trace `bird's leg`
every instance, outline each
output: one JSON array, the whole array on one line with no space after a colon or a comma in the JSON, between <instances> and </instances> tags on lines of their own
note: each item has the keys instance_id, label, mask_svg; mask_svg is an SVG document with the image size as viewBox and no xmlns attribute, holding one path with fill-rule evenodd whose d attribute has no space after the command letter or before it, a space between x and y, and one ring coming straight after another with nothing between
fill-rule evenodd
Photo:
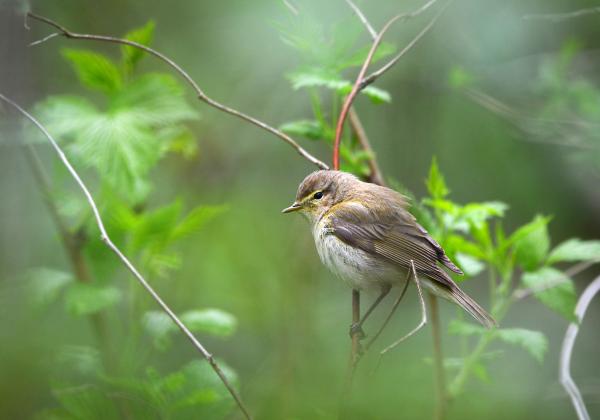
<instances>
[{"instance_id":1,"label":"bird's leg","mask_svg":"<svg viewBox=\"0 0 600 420\"><path fill-rule=\"evenodd\" d=\"M414 329L407 334L390 345L380 352L381 357L382 356L405 340L413 335L424 326L427 322L426 308L421 288L414 265L414 262L411 260L412 271L417 288L418 294L419 296L422 315L421 321L419 323Z\"/></svg>"},{"instance_id":2,"label":"bird's leg","mask_svg":"<svg viewBox=\"0 0 600 420\"><path fill-rule=\"evenodd\" d=\"M362 326L366 320L374 310L389 293L391 289L391 285L386 285L382 287L380 294L358 322L351 324L349 333L351 337L355 334L358 334L359 339L364 339L366 336L362 328Z\"/></svg>"},{"instance_id":3,"label":"bird's leg","mask_svg":"<svg viewBox=\"0 0 600 420\"><path fill-rule=\"evenodd\" d=\"M380 335L388 324L399 305L405 294L407 290L410 278L411 273L410 269L407 274L407 278L405 279L405 283L401 293L394 303L390 312L386 318L384 322L377 332L373 337L368 343L365 348L365 351L368 350L375 341Z\"/></svg>"}]
</instances>

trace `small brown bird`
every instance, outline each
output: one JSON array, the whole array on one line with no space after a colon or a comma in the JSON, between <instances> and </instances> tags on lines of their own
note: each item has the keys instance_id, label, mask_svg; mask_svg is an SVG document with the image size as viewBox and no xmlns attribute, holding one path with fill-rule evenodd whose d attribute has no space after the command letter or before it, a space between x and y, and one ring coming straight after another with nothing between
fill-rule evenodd
<instances>
[{"instance_id":1,"label":"small brown bird","mask_svg":"<svg viewBox=\"0 0 600 420\"><path fill-rule=\"evenodd\" d=\"M496 320L463 291L437 263L458 274L464 274L446 255L442 248L415 219L406 209L406 200L402 195L392 189L361 181L354 175L340 171L320 170L310 174L303 180L298 189L295 202L282 213L298 211L307 217L311 225L316 247L321 260L333 273L356 290L377 289L381 292L379 300L387 294L392 286L403 286L408 279L408 271L413 265L421 284L432 293L457 304L488 328L496 325Z\"/></svg>"}]
</instances>

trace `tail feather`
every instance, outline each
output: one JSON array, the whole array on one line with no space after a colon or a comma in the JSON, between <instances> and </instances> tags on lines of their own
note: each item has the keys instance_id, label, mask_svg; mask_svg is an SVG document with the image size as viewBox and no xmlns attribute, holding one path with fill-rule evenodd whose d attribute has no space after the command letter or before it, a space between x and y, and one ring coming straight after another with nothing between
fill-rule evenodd
<instances>
[{"instance_id":1,"label":"tail feather","mask_svg":"<svg viewBox=\"0 0 600 420\"><path fill-rule=\"evenodd\" d=\"M450 291L451 299L459 305L479 322L487 328L497 327L499 325L494 318L469 296L457 287Z\"/></svg>"}]
</instances>

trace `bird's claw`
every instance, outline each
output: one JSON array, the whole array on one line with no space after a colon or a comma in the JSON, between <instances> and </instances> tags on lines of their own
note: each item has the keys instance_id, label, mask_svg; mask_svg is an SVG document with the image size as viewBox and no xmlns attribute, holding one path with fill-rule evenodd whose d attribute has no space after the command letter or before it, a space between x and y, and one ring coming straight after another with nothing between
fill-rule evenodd
<instances>
[{"instance_id":1,"label":"bird's claw","mask_svg":"<svg viewBox=\"0 0 600 420\"><path fill-rule=\"evenodd\" d=\"M352 323L350 327L349 334L351 338L355 336L356 335L360 341L367 337L363 330L361 325L358 323Z\"/></svg>"}]
</instances>

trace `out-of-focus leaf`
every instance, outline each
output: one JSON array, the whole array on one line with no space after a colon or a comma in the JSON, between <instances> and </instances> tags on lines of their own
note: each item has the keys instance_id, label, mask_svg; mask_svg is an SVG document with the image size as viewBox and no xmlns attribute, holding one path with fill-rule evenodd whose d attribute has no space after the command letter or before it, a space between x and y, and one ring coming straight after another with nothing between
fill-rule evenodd
<instances>
[{"instance_id":1,"label":"out-of-focus leaf","mask_svg":"<svg viewBox=\"0 0 600 420\"><path fill-rule=\"evenodd\" d=\"M427 177L426 184L427 188L430 195L433 199L442 199L447 196L450 192L446 185L445 179L440 171L437 163L437 159L434 157L431 164L428 179Z\"/></svg>"},{"instance_id":2,"label":"out-of-focus leaf","mask_svg":"<svg viewBox=\"0 0 600 420\"><path fill-rule=\"evenodd\" d=\"M553 249L548 258L548 264L553 264L558 262L595 261L600 261L600 241L594 240L585 241L575 238L566 241L560 244L555 248Z\"/></svg>"},{"instance_id":3,"label":"out-of-focus leaf","mask_svg":"<svg viewBox=\"0 0 600 420\"><path fill-rule=\"evenodd\" d=\"M70 273L47 268L38 268L29 271L29 288L33 304L37 306L44 306L56 301L60 292L69 284L74 280L73 275Z\"/></svg>"},{"instance_id":4,"label":"out-of-focus leaf","mask_svg":"<svg viewBox=\"0 0 600 420\"><path fill-rule=\"evenodd\" d=\"M177 224L182 210L182 204L181 200L177 200L170 204L151 211L147 211L140 216L134 228L131 233L131 241L130 245L133 252L138 251L144 247L158 247L163 248L169 243L171 233Z\"/></svg>"},{"instance_id":5,"label":"out-of-focus leaf","mask_svg":"<svg viewBox=\"0 0 600 420\"><path fill-rule=\"evenodd\" d=\"M484 222L493 217L503 217L505 212L509 207L504 203L496 201L490 201L492 202L472 203L466 204L460 211L460 216L466 220L470 225L474 225L480 227Z\"/></svg>"},{"instance_id":6,"label":"out-of-focus leaf","mask_svg":"<svg viewBox=\"0 0 600 420\"><path fill-rule=\"evenodd\" d=\"M511 344L520 346L530 353L538 362L542 363L543 359L548 347L548 343L546 338L543 333L526 329L518 328L513 328L511 329L498 329L496 332L497 337L506 342Z\"/></svg>"},{"instance_id":7,"label":"out-of-focus leaf","mask_svg":"<svg viewBox=\"0 0 600 420\"><path fill-rule=\"evenodd\" d=\"M61 366L70 370L73 370L82 375L89 376L94 376L100 373L103 369L100 352L95 348L84 346L67 346L62 349L58 355L58 362Z\"/></svg>"},{"instance_id":8,"label":"out-of-focus leaf","mask_svg":"<svg viewBox=\"0 0 600 420\"><path fill-rule=\"evenodd\" d=\"M86 99L82 97L67 95L61 95L57 96L51 96L35 106L35 114L57 141L62 143L66 137L71 136L85 128L98 117L98 111L94 105ZM39 134L39 130L35 129L36 134L31 137L47 142L46 138Z\"/></svg>"},{"instance_id":9,"label":"out-of-focus leaf","mask_svg":"<svg viewBox=\"0 0 600 420\"><path fill-rule=\"evenodd\" d=\"M216 205L214 206L198 206L188 213L175 227L171 236L171 240L179 240L196 232L202 228L207 223L224 212L229 208L225 205Z\"/></svg>"},{"instance_id":10,"label":"out-of-focus leaf","mask_svg":"<svg viewBox=\"0 0 600 420\"><path fill-rule=\"evenodd\" d=\"M450 87L457 89L461 89L468 88L473 85L474 79L472 74L468 72L462 67L455 66L451 70L449 74L448 79Z\"/></svg>"},{"instance_id":11,"label":"out-of-focus leaf","mask_svg":"<svg viewBox=\"0 0 600 420\"><path fill-rule=\"evenodd\" d=\"M111 94L119 90L122 85L122 76L118 69L110 59L103 55L92 51L71 49L64 49L62 52L63 56L72 64L81 83L91 89L97 90L107 94Z\"/></svg>"},{"instance_id":12,"label":"out-of-focus leaf","mask_svg":"<svg viewBox=\"0 0 600 420\"><path fill-rule=\"evenodd\" d=\"M532 271L538 268L545 260L550 246L550 240L547 229L547 225L550 219L549 217L537 216L534 220L528 224L518 229L511 237L514 242L515 258L517 263L526 271Z\"/></svg>"},{"instance_id":13,"label":"out-of-focus leaf","mask_svg":"<svg viewBox=\"0 0 600 420\"><path fill-rule=\"evenodd\" d=\"M181 315L181 319L188 328L193 331L204 332L219 336L229 336L233 334L237 327L237 321L235 317L229 313L218 309L205 309L201 310L193 310L185 312Z\"/></svg>"},{"instance_id":14,"label":"out-of-focus leaf","mask_svg":"<svg viewBox=\"0 0 600 420\"><path fill-rule=\"evenodd\" d=\"M289 122L282 125L278 128L283 132L292 136L301 136L311 140L322 140L327 138L328 134L326 128L322 126L321 122L310 120L299 120L297 121Z\"/></svg>"},{"instance_id":15,"label":"out-of-focus leaf","mask_svg":"<svg viewBox=\"0 0 600 420\"><path fill-rule=\"evenodd\" d=\"M472 277L477 275L482 272L485 268L485 264L479 260L467 254L461 253L460 252L455 254L455 258L458 265L462 270L466 276Z\"/></svg>"},{"instance_id":16,"label":"out-of-focus leaf","mask_svg":"<svg viewBox=\"0 0 600 420\"><path fill-rule=\"evenodd\" d=\"M176 328L173 322L167 314L161 311L153 310L145 313L142 318L142 325L145 331L152 337L154 345L160 350L166 350L171 343L170 335Z\"/></svg>"},{"instance_id":17,"label":"out-of-focus leaf","mask_svg":"<svg viewBox=\"0 0 600 420\"><path fill-rule=\"evenodd\" d=\"M79 316L95 313L114 305L121 300L121 291L115 287L111 286L105 286L89 283L76 282L70 285L65 295L65 304L68 311L73 314Z\"/></svg>"},{"instance_id":18,"label":"out-of-focus leaf","mask_svg":"<svg viewBox=\"0 0 600 420\"><path fill-rule=\"evenodd\" d=\"M449 325L448 330L450 334L457 335L467 336L478 335L482 335L488 331L483 327L479 325L462 321L456 320L452 320Z\"/></svg>"},{"instance_id":19,"label":"out-of-focus leaf","mask_svg":"<svg viewBox=\"0 0 600 420\"><path fill-rule=\"evenodd\" d=\"M123 37L129 41L133 41L146 46L150 45L152 41L155 27L155 22L152 19L143 26L132 30ZM124 65L127 72L131 72L139 60L144 56L145 52L138 48L122 44L121 49Z\"/></svg>"},{"instance_id":20,"label":"out-of-focus leaf","mask_svg":"<svg viewBox=\"0 0 600 420\"><path fill-rule=\"evenodd\" d=\"M534 291L538 290L535 294L536 298L550 308L556 311L570 321L576 320L574 313L576 302L577 300L573 281L562 272L550 267L544 267L534 272L524 273L522 279L523 284Z\"/></svg>"}]
</instances>

